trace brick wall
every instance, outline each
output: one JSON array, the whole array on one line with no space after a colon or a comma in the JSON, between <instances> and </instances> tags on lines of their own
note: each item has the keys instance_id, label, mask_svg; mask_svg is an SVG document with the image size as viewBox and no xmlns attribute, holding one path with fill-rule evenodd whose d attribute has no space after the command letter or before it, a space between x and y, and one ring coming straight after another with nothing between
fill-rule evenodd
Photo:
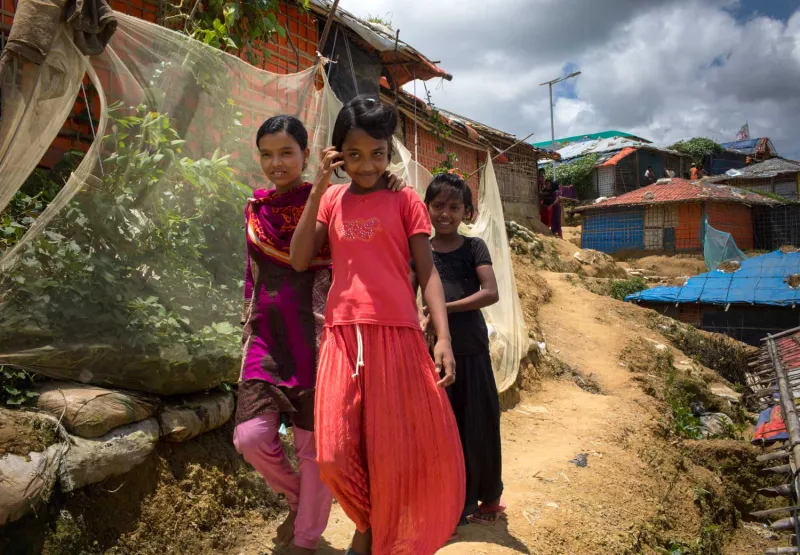
<instances>
[{"instance_id":1,"label":"brick wall","mask_svg":"<svg viewBox=\"0 0 800 555\"><path fill-rule=\"evenodd\" d=\"M707 203L706 208L709 224L714 228L731 234L738 248L742 250L750 250L754 248L754 241L752 211L749 206L738 204Z\"/></svg>"},{"instance_id":2,"label":"brick wall","mask_svg":"<svg viewBox=\"0 0 800 555\"><path fill-rule=\"evenodd\" d=\"M240 52L240 57L267 71L280 74L294 73L311 67L315 56L318 39L318 20L316 14L302 11L294 2L281 2L278 17L279 22L287 31L287 36L266 44L261 41L254 44L254 60L248 60L245 52ZM92 137L83 93L79 91L79 96L72 111L63 128L42 160L39 165L50 169L57 164L65 152L76 150L86 151L91 143ZM159 11L159 4L157 0L110 0L109 4L115 10L156 24L163 15ZM0 0L0 29L9 28L13 22L14 0ZM108 70L96 65L98 75L105 89L110 90L114 82ZM93 95L89 93L94 119L99 119L99 103L91 101ZM241 85L252 90L256 87L252 84L245 83ZM178 22L174 24L182 29L182 23ZM87 77L84 84L90 84Z\"/></svg>"},{"instance_id":3,"label":"brick wall","mask_svg":"<svg viewBox=\"0 0 800 555\"><path fill-rule=\"evenodd\" d=\"M430 171L442 163L446 156L437 152L436 148L441 145L435 135L417 125L418 144L417 151L418 162ZM471 174L479 168L479 151L451 141L446 141L445 149L449 152L454 152L458 158L457 167L462 173ZM414 123L413 118L405 117L404 124L405 145L414 156L415 151L414 140ZM468 180L468 185L472 189L476 208L480 183L480 176L476 174Z\"/></svg>"}]
</instances>

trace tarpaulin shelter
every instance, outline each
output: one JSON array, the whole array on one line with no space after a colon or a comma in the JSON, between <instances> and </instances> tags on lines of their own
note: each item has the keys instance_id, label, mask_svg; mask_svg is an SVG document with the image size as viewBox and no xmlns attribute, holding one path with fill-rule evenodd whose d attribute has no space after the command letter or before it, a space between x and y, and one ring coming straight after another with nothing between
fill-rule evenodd
<instances>
[{"instance_id":1,"label":"tarpaulin shelter","mask_svg":"<svg viewBox=\"0 0 800 555\"><path fill-rule=\"evenodd\" d=\"M705 330L726 334L753 345L758 345L764 336L796 327L800 322L800 312L796 308L800 298L800 252L783 252L779 250L768 254L752 257L741 262L738 270L728 271L715 270L692 277L682 286L658 287L627 296L626 301L634 302Z\"/></svg>"},{"instance_id":2,"label":"tarpaulin shelter","mask_svg":"<svg viewBox=\"0 0 800 555\"><path fill-rule=\"evenodd\" d=\"M328 85L322 65L284 76L258 69L231 55L154 24L117 13L118 29L103 53L89 58L77 48L72 31L62 23L39 73L27 89L22 86L32 75L27 67L15 64L2 81L3 118L0 130L0 208L13 222L13 236L0 254L0 364L11 364L53 377L167 394L198 391L237 377L241 353L239 321L244 255L242 208L253 187L264 186L253 143L257 126L268 116L286 112L298 116L309 130L312 155L308 171L313 176L319 151L329 143L332 124L341 104ZM498 275L502 301L486 313L493 330L492 350L496 380L501 391L513 384L529 343L513 278L497 184L490 162L481 175L480 218L473 229L488 243ZM86 105L84 116L95 139L63 183L46 183L58 192L41 212L36 208L41 202L19 191L79 99ZM430 178L401 143L395 142L396 170L421 189ZM86 74L91 82L91 95L81 85ZM182 92L192 90L187 103Z\"/></svg>"}]
</instances>

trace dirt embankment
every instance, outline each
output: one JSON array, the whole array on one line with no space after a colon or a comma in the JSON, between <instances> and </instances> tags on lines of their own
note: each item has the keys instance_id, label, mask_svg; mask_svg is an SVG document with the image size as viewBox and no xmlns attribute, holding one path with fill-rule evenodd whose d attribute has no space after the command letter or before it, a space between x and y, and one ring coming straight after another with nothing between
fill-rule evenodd
<instances>
[{"instance_id":1,"label":"dirt embankment","mask_svg":"<svg viewBox=\"0 0 800 555\"><path fill-rule=\"evenodd\" d=\"M161 443L147 461L126 475L114 477L70 494L55 493L45 511L0 529L0 553L59 555L154 555L190 553L200 555L224 553L239 541L251 522L273 520L283 509L283 503L264 484L260 476L242 461L231 444L232 428L231 424L182 444Z\"/></svg>"}]
</instances>

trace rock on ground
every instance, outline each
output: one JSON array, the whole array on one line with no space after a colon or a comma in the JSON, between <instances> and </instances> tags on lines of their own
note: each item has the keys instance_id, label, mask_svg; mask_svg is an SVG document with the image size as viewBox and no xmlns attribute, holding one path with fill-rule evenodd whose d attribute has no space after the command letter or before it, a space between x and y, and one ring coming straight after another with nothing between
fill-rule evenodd
<instances>
[{"instance_id":1,"label":"rock on ground","mask_svg":"<svg viewBox=\"0 0 800 555\"><path fill-rule=\"evenodd\" d=\"M728 430L734 426L734 424L730 417L722 413L711 413L700 416L702 434L706 438L724 436L727 430Z\"/></svg>"}]
</instances>

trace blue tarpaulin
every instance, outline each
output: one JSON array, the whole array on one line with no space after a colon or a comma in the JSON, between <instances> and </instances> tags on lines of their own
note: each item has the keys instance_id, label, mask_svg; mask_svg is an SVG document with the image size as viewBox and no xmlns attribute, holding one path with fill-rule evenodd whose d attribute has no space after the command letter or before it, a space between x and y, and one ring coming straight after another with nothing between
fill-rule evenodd
<instances>
[{"instance_id":1,"label":"blue tarpaulin","mask_svg":"<svg viewBox=\"0 0 800 555\"><path fill-rule=\"evenodd\" d=\"M743 261L739 270L729 273L716 270L690 278L684 286L676 287L659 287L643 291L626 297L626 301L633 302L676 303L700 303L721 305L738 304L781 306L790 306L800 302L800 288L791 287L787 281L790 275L800 274L800 252L792 253L784 253L779 250L768 254L754 257Z\"/></svg>"}]
</instances>

